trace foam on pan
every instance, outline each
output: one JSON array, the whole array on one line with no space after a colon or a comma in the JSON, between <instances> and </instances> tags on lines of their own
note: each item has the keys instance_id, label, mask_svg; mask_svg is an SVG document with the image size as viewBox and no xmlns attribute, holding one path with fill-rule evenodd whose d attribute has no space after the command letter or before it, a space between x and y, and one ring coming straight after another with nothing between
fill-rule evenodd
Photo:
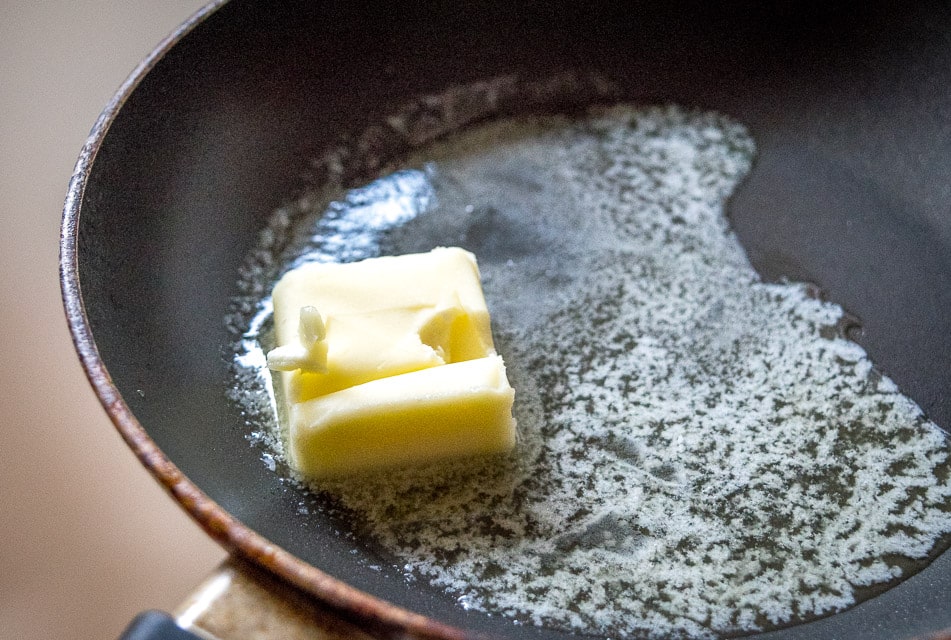
<instances>
[{"instance_id":1,"label":"foam on pan","mask_svg":"<svg viewBox=\"0 0 951 640\"><path fill-rule=\"evenodd\" d=\"M485 124L427 148L406 165L430 168L409 175L426 178L425 205L369 238L379 252L414 251L435 244L462 244L478 255L498 341L517 395L520 443L515 456L392 473L314 487L353 513L354 525L401 564L408 579L426 581L452 593L461 605L537 625L615 637L706 636L770 628L843 609L875 585L891 583L916 566L951 529L948 437L875 368L861 348L836 333L843 309L816 297L813 286L761 282L724 217L724 201L751 167L755 145L744 127L720 115L669 108L618 107L575 118L550 117ZM307 234L297 256L327 250L321 237ZM280 435L273 425L263 436L280 459Z\"/></svg>"}]
</instances>

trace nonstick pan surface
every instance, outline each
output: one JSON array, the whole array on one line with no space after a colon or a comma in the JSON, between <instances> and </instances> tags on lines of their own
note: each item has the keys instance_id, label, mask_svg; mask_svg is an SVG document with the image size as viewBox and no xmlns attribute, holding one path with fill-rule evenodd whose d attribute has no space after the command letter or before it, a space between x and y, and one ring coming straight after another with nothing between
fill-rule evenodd
<instances>
[{"instance_id":1,"label":"nonstick pan surface","mask_svg":"<svg viewBox=\"0 0 951 640\"><path fill-rule=\"evenodd\" d=\"M80 157L67 199L62 244L62 276L68 319L85 369L112 419L146 465L208 532L232 551L384 632L404 629L448 638L483 632L499 637L554 638L570 636L465 610L447 595L404 580L396 569L373 570L371 552L339 531L338 522L297 516L302 493L268 471L248 442L240 409L227 398L229 336L223 320L236 289L237 271L271 212L300 194L314 178L310 159L423 95L437 95L451 87L505 76L529 81L578 71L612 79L612 99L644 104L671 103L723 112L748 126L759 147L756 165L729 203L728 217L763 278L812 281L863 323L855 337L875 361L942 428L951 426L951 46L951 9L937 2L889 9L870 5L817 9L804 5L698 7L618 3L418 3L259 2L240 0L206 9L160 47L129 80L101 117ZM921 573L845 613L767 634L763 637L905 638L951 628L951 559L946 552ZM550 111L578 106L552 103Z\"/></svg>"}]
</instances>

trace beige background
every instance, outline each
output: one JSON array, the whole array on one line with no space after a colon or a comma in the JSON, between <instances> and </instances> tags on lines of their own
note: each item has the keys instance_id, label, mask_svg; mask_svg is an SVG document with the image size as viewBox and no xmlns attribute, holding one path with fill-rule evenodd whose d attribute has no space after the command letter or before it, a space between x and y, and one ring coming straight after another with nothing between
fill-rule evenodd
<instances>
[{"instance_id":1,"label":"beige background","mask_svg":"<svg viewBox=\"0 0 951 640\"><path fill-rule=\"evenodd\" d=\"M67 183L80 148L99 111L139 60L179 23L204 3L200 0L101 0L57 1L3 0L0 4L0 363L0 639L114 639L135 613L146 608L170 609L225 556L155 483L121 442L88 386L73 351L63 319L57 277L58 226Z\"/></svg>"}]
</instances>

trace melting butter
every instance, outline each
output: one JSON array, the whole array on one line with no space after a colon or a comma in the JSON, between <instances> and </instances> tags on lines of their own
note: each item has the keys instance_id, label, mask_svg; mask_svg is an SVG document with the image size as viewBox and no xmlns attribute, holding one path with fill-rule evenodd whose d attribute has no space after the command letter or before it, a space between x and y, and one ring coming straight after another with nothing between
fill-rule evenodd
<instances>
[{"instance_id":1,"label":"melting butter","mask_svg":"<svg viewBox=\"0 0 951 640\"><path fill-rule=\"evenodd\" d=\"M282 371L289 461L304 477L315 478L352 474L394 466L423 463L447 458L507 452L515 445L515 423L511 416L514 393L507 380L502 360L495 352L488 314L474 255L459 248L438 248L426 253L369 259L352 263L310 263L291 270L277 283L272 296L277 347L268 354L269 367Z\"/></svg>"},{"instance_id":2,"label":"melting butter","mask_svg":"<svg viewBox=\"0 0 951 640\"><path fill-rule=\"evenodd\" d=\"M508 120L480 126L428 147L405 164L426 169L397 171L347 194L339 202L308 204L293 227L285 210L275 217L243 287L267 310L267 295L279 264L424 251L449 241L476 252L507 376L518 390L519 440L511 463L455 463L313 485L315 493L326 493L412 578L442 589L462 606L530 624L600 636L699 638L774 628L840 610L921 566L951 528L948 438L886 377L879 375L862 349L829 331L844 313L837 305L815 299L803 285L762 283L724 217L724 201L751 168L755 144L743 125L721 115L670 108L617 107L580 116ZM276 425L263 418L254 431L279 461L287 458ZM421 343L440 346L451 314L432 320ZM250 414L266 416L264 392L244 399ZM261 359L251 348L238 354L240 362L257 372ZM278 255L280 236L298 240L294 255ZM298 331L296 307L287 336ZM253 318L247 341L259 338Z\"/></svg>"}]
</instances>

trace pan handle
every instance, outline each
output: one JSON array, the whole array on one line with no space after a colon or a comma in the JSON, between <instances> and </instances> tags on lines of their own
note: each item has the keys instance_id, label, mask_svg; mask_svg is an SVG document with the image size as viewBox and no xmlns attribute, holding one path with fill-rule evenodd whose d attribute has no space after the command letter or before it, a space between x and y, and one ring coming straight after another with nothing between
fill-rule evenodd
<instances>
[{"instance_id":1,"label":"pan handle","mask_svg":"<svg viewBox=\"0 0 951 640\"><path fill-rule=\"evenodd\" d=\"M120 637L119 640L201 640L198 635L193 634L177 625L172 617L165 613L153 610L144 612L136 616Z\"/></svg>"},{"instance_id":2,"label":"pan handle","mask_svg":"<svg viewBox=\"0 0 951 640\"><path fill-rule=\"evenodd\" d=\"M123 636L120 640L226 640L248 638L263 640L372 640L375 636L366 632L317 601L259 568L232 556L224 562L172 613L172 618L158 613L167 619L162 625L167 630L169 621L174 628L169 633L180 631L188 635ZM413 640L413 635L400 635L407 640Z\"/></svg>"}]
</instances>

